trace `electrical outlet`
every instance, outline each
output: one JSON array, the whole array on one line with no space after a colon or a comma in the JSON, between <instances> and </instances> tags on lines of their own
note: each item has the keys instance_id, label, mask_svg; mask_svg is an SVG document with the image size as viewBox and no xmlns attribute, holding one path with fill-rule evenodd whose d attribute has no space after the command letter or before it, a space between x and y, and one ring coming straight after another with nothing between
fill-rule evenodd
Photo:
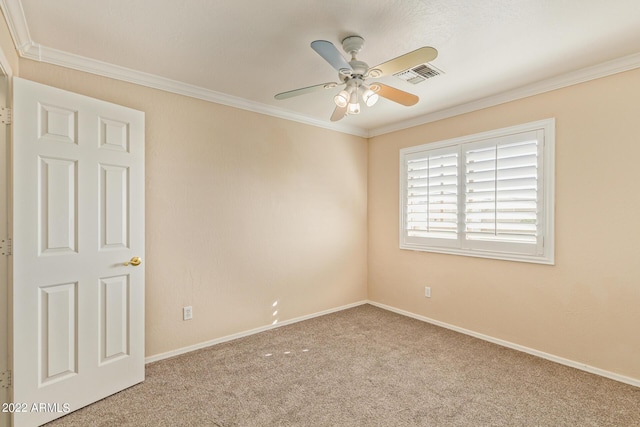
<instances>
[{"instance_id":1,"label":"electrical outlet","mask_svg":"<svg viewBox=\"0 0 640 427\"><path fill-rule=\"evenodd\" d=\"M431 296L431 288L429 287L425 287L424 291L425 295L426 298L430 298Z\"/></svg>"},{"instance_id":2,"label":"electrical outlet","mask_svg":"<svg viewBox=\"0 0 640 427\"><path fill-rule=\"evenodd\" d=\"M193 311L192 306L186 306L184 307L183 308L183 320L191 320L193 317Z\"/></svg>"}]
</instances>

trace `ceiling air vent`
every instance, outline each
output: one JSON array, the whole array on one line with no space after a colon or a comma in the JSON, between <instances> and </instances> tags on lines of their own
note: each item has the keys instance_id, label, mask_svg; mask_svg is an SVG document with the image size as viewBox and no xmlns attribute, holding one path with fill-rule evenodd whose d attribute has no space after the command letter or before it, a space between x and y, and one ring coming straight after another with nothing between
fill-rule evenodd
<instances>
[{"instance_id":1,"label":"ceiling air vent","mask_svg":"<svg viewBox=\"0 0 640 427\"><path fill-rule=\"evenodd\" d=\"M443 74L443 72L432 65L425 63L426 64L421 64L411 68L394 74L397 77L403 80L413 84L417 84L422 82L430 78Z\"/></svg>"}]
</instances>

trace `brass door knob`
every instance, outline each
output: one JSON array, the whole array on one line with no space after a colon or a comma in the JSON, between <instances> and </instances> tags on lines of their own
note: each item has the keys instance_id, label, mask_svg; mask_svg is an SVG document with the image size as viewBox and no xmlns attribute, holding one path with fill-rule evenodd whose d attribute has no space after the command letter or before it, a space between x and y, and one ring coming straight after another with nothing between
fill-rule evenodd
<instances>
[{"instance_id":1,"label":"brass door knob","mask_svg":"<svg viewBox=\"0 0 640 427\"><path fill-rule=\"evenodd\" d=\"M141 258L136 256L137 257L132 257L130 261L124 263L125 266L131 265L133 266L137 266L141 264L142 263L142 259Z\"/></svg>"}]
</instances>

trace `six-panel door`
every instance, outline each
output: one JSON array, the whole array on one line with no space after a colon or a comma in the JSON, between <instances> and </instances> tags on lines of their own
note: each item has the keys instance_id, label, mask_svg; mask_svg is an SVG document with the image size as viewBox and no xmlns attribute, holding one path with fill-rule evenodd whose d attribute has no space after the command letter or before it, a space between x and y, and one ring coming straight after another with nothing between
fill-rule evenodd
<instances>
[{"instance_id":1,"label":"six-panel door","mask_svg":"<svg viewBox=\"0 0 640 427\"><path fill-rule=\"evenodd\" d=\"M13 361L14 403L24 404L25 411L14 414L15 426L37 425L56 418L144 380L144 265L124 265L133 257L144 257L144 113L14 77L13 184Z\"/></svg>"}]
</instances>

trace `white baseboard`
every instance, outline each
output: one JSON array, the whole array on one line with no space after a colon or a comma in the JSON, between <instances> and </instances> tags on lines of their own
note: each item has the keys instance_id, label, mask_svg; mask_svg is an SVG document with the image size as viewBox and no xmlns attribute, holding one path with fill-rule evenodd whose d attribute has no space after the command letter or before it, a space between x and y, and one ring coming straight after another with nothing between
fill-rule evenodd
<instances>
[{"instance_id":1,"label":"white baseboard","mask_svg":"<svg viewBox=\"0 0 640 427\"><path fill-rule=\"evenodd\" d=\"M362 305L367 304L368 300L364 300L358 302L338 307L307 315L268 325L226 336L212 340L181 348L167 352L151 356L145 358L145 364L147 364L180 355L186 353L229 341L259 333L269 330L328 314L340 311Z\"/></svg>"},{"instance_id":2,"label":"white baseboard","mask_svg":"<svg viewBox=\"0 0 640 427\"><path fill-rule=\"evenodd\" d=\"M640 387L640 379L633 378L621 375L585 364L537 350L507 341L462 328L423 316L373 301L368 300L367 303L377 307L432 324L441 327L455 331L499 345L533 355L554 362L574 368L620 382L628 384L636 387Z\"/></svg>"}]
</instances>

